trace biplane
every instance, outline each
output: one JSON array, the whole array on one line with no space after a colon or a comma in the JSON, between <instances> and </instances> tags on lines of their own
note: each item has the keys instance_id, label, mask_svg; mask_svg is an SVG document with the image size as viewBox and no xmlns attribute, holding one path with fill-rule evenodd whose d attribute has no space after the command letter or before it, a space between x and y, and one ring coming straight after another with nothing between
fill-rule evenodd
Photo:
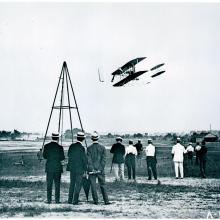
<instances>
[{"instance_id":1,"label":"biplane","mask_svg":"<svg viewBox=\"0 0 220 220\"><path fill-rule=\"evenodd\" d=\"M111 82L113 82L116 76L124 77L117 82L118 83L113 84L114 87L119 87L123 86L133 80L138 80L140 76L147 72L148 72L148 70L138 71L136 72L135 68L136 64L137 64L146 58L147 57L139 57L128 62L124 65L122 66L112 73L112 77L113 75ZM164 63L160 63L162 64L159 64L150 69L152 71L157 71L151 77L153 78L162 74L166 71L163 70L158 72L158 69L164 65ZM149 84L150 82L146 83Z\"/></svg>"},{"instance_id":2,"label":"biplane","mask_svg":"<svg viewBox=\"0 0 220 220\"><path fill-rule=\"evenodd\" d=\"M112 83L114 80L115 76L125 76L124 78L113 85L115 87L123 86L124 85L129 82L133 80L137 80L139 76L140 76L149 70L140 71L136 72L135 69L135 65L137 64L146 58L147 57L140 57L135 59L134 59L128 62L124 65L112 73L113 77L111 81Z\"/></svg>"}]
</instances>

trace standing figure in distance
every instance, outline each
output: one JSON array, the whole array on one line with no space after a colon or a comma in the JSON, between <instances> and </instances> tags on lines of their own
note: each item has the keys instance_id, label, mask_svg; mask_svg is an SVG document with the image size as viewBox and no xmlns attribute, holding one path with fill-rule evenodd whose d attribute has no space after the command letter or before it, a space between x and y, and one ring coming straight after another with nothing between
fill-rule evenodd
<instances>
[{"instance_id":1,"label":"standing figure in distance","mask_svg":"<svg viewBox=\"0 0 220 220\"><path fill-rule=\"evenodd\" d=\"M180 176L182 180L184 176L183 164L184 156L184 155L186 152L185 147L179 143L181 142L180 138L177 138L176 145L175 144L172 148L172 155L174 163L175 171L175 175L177 180L179 177L179 170L180 172Z\"/></svg>"},{"instance_id":2,"label":"standing figure in distance","mask_svg":"<svg viewBox=\"0 0 220 220\"><path fill-rule=\"evenodd\" d=\"M125 158L125 164L127 165L128 175L128 180L131 180L131 173L132 171L133 180L136 181L136 161L137 151L135 146L133 146L133 141L131 140L129 140L129 145L126 149Z\"/></svg>"},{"instance_id":3,"label":"standing figure in distance","mask_svg":"<svg viewBox=\"0 0 220 220\"><path fill-rule=\"evenodd\" d=\"M52 141L44 146L43 155L44 159L46 159L46 166L45 173L46 171L47 191L47 203L50 204L52 200L52 191L53 181L55 185L55 201L56 203L60 203L60 191L61 173L63 172L63 168L61 162L61 161L65 159L63 147L62 146L58 144L59 138L59 134L55 133L52 133Z\"/></svg>"},{"instance_id":4,"label":"standing figure in distance","mask_svg":"<svg viewBox=\"0 0 220 220\"><path fill-rule=\"evenodd\" d=\"M152 142L152 139L148 139L148 144L145 151L146 153L146 157L148 173L148 180L151 180L152 178L151 171L152 171L155 181L157 178L157 171L156 166L157 162L156 155L156 149Z\"/></svg>"},{"instance_id":5,"label":"standing figure in distance","mask_svg":"<svg viewBox=\"0 0 220 220\"><path fill-rule=\"evenodd\" d=\"M111 153L113 154L112 164L115 177L115 180L118 181L120 176L120 180L124 181L124 163L125 147L122 143L122 139L121 137L117 137L116 139L116 143L112 145L110 152Z\"/></svg>"},{"instance_id":6,"label":"standing figure in distance","mask_svg":"<svg viewBox=\"0 0 220 220\"><path fill-rule=\"evenodd\" d=\"M188 158L189 164L193 165L193 155L194 149L191 142L190 142L186 149Z\"/></svg>"},{"instance_id":7,"label":"standing figure in distance","mask_svg":"<svg viewBox=\"0 0 220 220\"><path fill-rule=\"evenodd\" d=\"M89 146L87 151L88 163L88 169L89 177L91 184L92 195L94 203L94 204L98 204L98 196L96 186L96 179L98 179L98 180L105 205L111 204L110 203L107 194L106 190L105 181L105 172L104 170L106 162L106 150L104 146L98 143L99 136L97 133L93 133L95 134L92 134L91 139L93 142L93 144Z\"/></svg>"},{"instance_id":8,"label":"standing figure in distance","mask_svg":"<svg viewBox=\"0 0 220 220\"><path fill-rule=\"evenodd\" d=\"M137 165L141 167L142 165L142 158L143 146L140 139L138 139L138 141L134 146L136 147L137 153Z\"/></svg>"},{"instance_id":9,"label":"standing figure in distance","mask_svg":"<svg viewBox=\"0 0 220 220\"><path fill-rule=\"evenodd\" d=\"M207 153L207 149L205 140L203 140L201 144L201 148L198 152L199 163L200 167L201 176L202 178L206 178L206 167Z\"/></svg>"},{"instance_id":10,"label":"standing figure in distance","mask_svg":"<svg viewBox=\"0 0 220 220\"><path fill-rule=\"evenodd\" d=\"M195 147L196 159L196 163L194 164L198 165L199 164L199 160L198 153L200 151L201 147L199 142L197 142Z\"/></svg>"},{"instance_id":11,"label":"standing figure in distance","mask_svg":"<svg viewBox=\"0 0 220 220\"><path fill-rule=\"evenodd\" d=\"M40 149L37 153L37 157L39 162L41 162L43 160L43 156L42 149Z\"/></svg>"},{"instance_id":12,"label":"standing figure in distance","mask_svg":"<svg viewBox=\"0 0 220 220\"><path fill-rule=\"evenodd\" d=\"M70 145L68 152L68 159L67 170L70 171L70 185L69 190L68 203L71 204L77 205L78 203L79 194L82 186L82 180L84 175L85 175L87 168L87 159L85 149L81 142L83 142L85 138L85 134L82 132L78 132L77 135L77 142L74 143Z\"/></svg>"}]
</instances>

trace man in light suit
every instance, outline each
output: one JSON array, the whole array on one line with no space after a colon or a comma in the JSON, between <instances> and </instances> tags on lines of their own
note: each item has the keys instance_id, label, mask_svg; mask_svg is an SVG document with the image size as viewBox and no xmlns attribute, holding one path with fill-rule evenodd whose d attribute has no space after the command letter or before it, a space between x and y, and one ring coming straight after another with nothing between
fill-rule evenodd
<instances>
[{"instance_id":1,"label":"man in light suit","mask_svg":"<svg viewBox=\"0 0 220 220\"><path fill-rule=\"evenodd\" d=\"M179 177L179 170L180 172L180 178L183 179L184 175L183 164L184 156L185 152L186 154L187 152L184 146L180 144L182 143L181 142L180 138L177 138L176 145L175 144L172 148L172 155L174 163L175 171L175 175L177 180Z\"/></svg>"}]
</instances>

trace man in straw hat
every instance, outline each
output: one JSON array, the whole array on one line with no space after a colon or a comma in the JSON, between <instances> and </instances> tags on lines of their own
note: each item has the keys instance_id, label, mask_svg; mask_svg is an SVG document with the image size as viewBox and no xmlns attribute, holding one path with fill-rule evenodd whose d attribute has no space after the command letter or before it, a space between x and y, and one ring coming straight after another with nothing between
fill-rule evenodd
<instances>
[{"instance_id":1,"label":"man in straw hat","mask_svg":"<svg viewBox=\"0 0 220 220\"><path fill-rule=\"evenodd\" d=\"M92 145L89 146L87 151L88 161L88 167L89 177L91 184L92 195L94 203L94 204L98 204L98 198L96 186L96 180L98 177L98 180L103 198L104 201L106 205L110 204L107 194L105 184L105 174L104 170L106 162L106 150L104 146L98 143L99 137L98 133L93 133L91 137L92 141L93 141Z\"/></svg>"},{"instance_id":2,"label":"man in straw hat","mask_svg":"<svg viewBox=\"0 0 220 220\"><path fill-rule=\"evenodd\" d=\"M81 142L83 142L85 138L85 134L82 132L78 132L77 135L77 139L76 143L71 144L68 151L68 159L67 170L70 171L70 185L69 190L68 203L71 204L77 205L78 203L79 194L82 186L82 182L83 176L85 173L87 169L87 161L85 149Z\"/></svg>"},{"instance_id":3,"label":"man in straw hat","mask_svg":"<svg viewBox=\"0 0 220 220\"><path fill-rule=\"evenodd\" d=\"M116 143L112 145L112 147L110 151L113 155L112 163L113 167L114 174L115 176L115 180L118 181L120 175L120 180L124 181L124 166L125 158L124 160L125 152L125 147L122 143L122 139L121 137L117 137L116 139Z\"/></svg>"},{"instance_id":4,"label":"man in straw hat","mask_svg":"<svg viewBox=\"0 0 220 220\"><path fill-rule=\"evenodd\" d=\"M182 180L184 176L183 162L184 158L184 154L188 152L186 151L184 146L182 145L181 144L181 139L178 137L176 141L177 143L172 148L172 155L174 163L176 179L180 178L179 177L179 170L180 172L180 176Z\"/></svg>"},{"instance_id":5,"label":"man in straw hat","mask_svg":"<svg viewBox=\"0 0 220 220\"><path fill-rule=\"evenodd\" d=\"M47 175L46 174L47 188L47 203L50 204L52 199L52 187L54 181L55 187L55 201L56 203L60 203L60 190L61 174L63 171L61 161L65 159L63 147L62 146L58 144L59 136L60 135L56 133L52 133L52 141L44 146L43 155L44 159L46 159L46 167L45 171Z\"/></svg>"}]
</instances>

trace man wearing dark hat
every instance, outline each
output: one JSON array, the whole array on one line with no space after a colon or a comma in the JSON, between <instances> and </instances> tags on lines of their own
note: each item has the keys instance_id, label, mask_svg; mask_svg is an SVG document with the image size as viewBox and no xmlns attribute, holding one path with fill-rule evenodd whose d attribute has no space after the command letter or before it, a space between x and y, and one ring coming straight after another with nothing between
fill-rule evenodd
<instances>
[{"instance_id":1,"label":"man wearing dark hat","mask_svg":"<svg viewBox=\"0 0 220 220\"><path fill-rule=\"evenodd\" d=\"M70 183L68 201L69 204L73 204L77 205L78 203L79 194L81 189L82 183L82 179L87 169L87 161L85 149L82 144L83 140L84 142L85 136L83 132L78 132L77 135L77 142L70 145L68 152L68 159L67 170L70 171Z\"/></svg>"},{"instance_id":2,"label":"man wearing dark hat","mask_svg":"<svg viewBox=\"0 0 220 220\"><path fill-rule=\"evenodd\" d=\"M99 137L97 133L93 133L91 137L93 144L89 146L87 151L88 161L88 166L89 178L91 183L92 195L94 203L94 204L98 204L98 198L96 186L96 180L98 177L98 180L103 198L104 201L106 205L110 204L107 194L105 184L105 174L104 170L106 162L106 150L104 146L98 143L98 141Z\"/></svg>"},{"instance_id":3,"label":"man wearing dark hat","mask_svg":"<svg viewBox=\"0 0 220 220\"><path fill-rule=\"evenodd\" d=\"M124 160L125 152L125 147L122 143L122 139L121 137L117 137L116 139L116 143L112 145L112 147L110 151L113 155L112 164L116 181L118 181L120 176L120 180L124 181L124 166L125 158Z\"/></svg>"},{"instance_id":4,"label":"man wearing dark hat","mask_svg":"<svg viewBox=\"0 0 220 220\"><path fill-rule=\"evenodd\" d=\"M50 205L52 198L52 188L53 182L54 180L55 188L55 201L56 203L60 203L60 188L61 174L63 171L61 161L65 159L63 147L62 146L58 144L59 136L59 134L52 133L52 141L44 146L43 155L44 159L46 159L46 167L45 171L47 175L46 174L47 188L47 201Z\"/></svg>"}]
</instances>

